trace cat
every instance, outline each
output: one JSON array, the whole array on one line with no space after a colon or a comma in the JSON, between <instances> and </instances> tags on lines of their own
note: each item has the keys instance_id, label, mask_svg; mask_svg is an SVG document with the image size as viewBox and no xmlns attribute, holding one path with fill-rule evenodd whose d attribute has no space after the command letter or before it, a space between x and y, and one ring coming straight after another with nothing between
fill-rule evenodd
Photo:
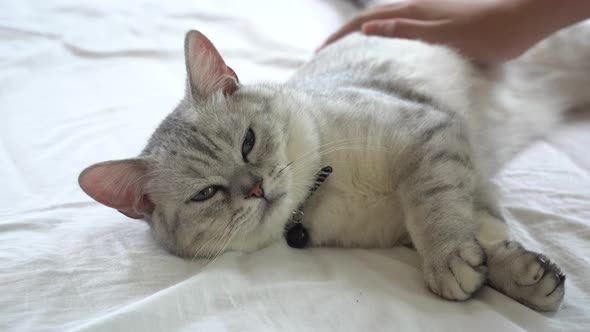
<instances>
[{"instance_id":1,"label":"cat","mask_svg":"<svg viewBox=\"0 0 590 332\"><path fill-rule=\"evenodd\" d=\"M495 197L491 178L512 155L559 121L565 110L590 102L590 40L585 29L576 26L547 40L517 60L495 68L481 68L471 63L448 47L413 41L351 35L319 52L287 82L243 85L212 44L201 32L189 31L184 39L187 76L185 97L157 128L142 152L137 158L104 162L90 166L79 175L80 188L97 201L132 218L147 220L156 240L170 252L181 257L213 257L229 250L253 251L280 239L292 213L301 207L311 246L384 248L411 244L422 258L425 281L431 291L448 300L467 300L485 283L528 306L539 311L557 311L565 293L565 274L544 255L527 250L511 237ZM334 171L312 196L308 196L317 172L326 165Z\"/></svg>"}]
</instances>

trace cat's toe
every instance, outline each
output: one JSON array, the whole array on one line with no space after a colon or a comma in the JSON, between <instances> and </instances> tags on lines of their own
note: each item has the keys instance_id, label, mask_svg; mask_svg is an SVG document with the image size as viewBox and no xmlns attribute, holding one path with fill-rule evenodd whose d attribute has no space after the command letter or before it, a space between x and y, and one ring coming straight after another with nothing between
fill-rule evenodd
<instances>
[{"instance_id":1,"label":"cat's toe","mask_svg":"<svg viewBox=\"0 0 590 332\"><path fill-rule=\"evenodd\" d=\"M565 275L561 273L561 272L553 263L549 268L545 268L545 273L538 283L530 286L530 289L525 290L522 302L534 309L541 311L555 311L559 306L565 294Z\"/></svg>"},{"instance_id":2,"label":"cat's toe","mask_svg":"<svg viewBox=\"0 0 590 332\"><path fill-rule=\"evenodd\" d=\"M433 292L446 299L453 300L466 300L476 291L482 286L485 281L485 255L479 244L474 243L452 252L444 257L436 257L430 260L425 266L425 274L426 280L430 288Z\"/></svg>"},{"instance_id":3,"label":"cat's toe","mask_svg":"<svg viewBox=\"0 0 590 332\"><path fill-rule=\"evenodd\" d=\"M509 296L534 309L541 311L556 311L562 301L565 293L565 276L557 265L551 262L546 256L529 251L518 245L511 245L498 248L494 254L490 256L488 272L491 284Z\"/></svg>"},{"instance_id":4,"label":"cat's toe","mask_svg":"<svg viewBox=\"0 0 590 332\"><path fill-rule=\"evenodd\" d=\"M532 287L530 296L528 296L526 300L530 303L532 307L542 311L555 311L559 306L565 294L565 282L566 276L562 272L560 268L543 255L538 255L537 260L542 267L543 274L538 282L529 287Z\"/></svg>"},{"instance_id":5,"label":"cat's toe","mask_svg":"<svg viewBox=\"0 0 590 332\"><path fill-rule=\"evenodd\" d=\"M545 269L544 265L540 259L536 259L538 258L536 253L527 251L523 251L523 254L517 257L513 263L512 266L513 273L512 273L514 281L519 285L524 286L530 286L538 283L545 274Z\"/></svg>"}]
</instances>

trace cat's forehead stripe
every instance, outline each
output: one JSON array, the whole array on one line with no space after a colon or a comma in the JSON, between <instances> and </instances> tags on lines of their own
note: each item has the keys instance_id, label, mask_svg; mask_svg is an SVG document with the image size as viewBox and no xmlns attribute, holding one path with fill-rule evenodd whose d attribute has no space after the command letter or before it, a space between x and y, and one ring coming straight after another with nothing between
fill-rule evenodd
<instances>
[{"instance_id":1,"label":"cat's forehead stripe","mask_svg":"<svg viewBox=\"0 0 590 332\"><path fill-rule=\"evenodd\" d=\"M205 178L206 176L200 169L196 168L193 166L189 164L187 167L188 171L196 176L196 177L201 178ZM206 165L209 166L211 165Z\"/></svg>"},{"instance_id":2,"label":"cat's forehead stripe","mask_svg":"<svg viewBox=\"0 0 590 332\"><path fill-rule=\"evenodd\" d=\"M208 145L212 147L217 152L222 152L223 150L216 142L207 135L203 133L200 134L200 135L202 139L208 143Z\"/></svg>"},{"instance_id":3,"label":"cat's forehead stripe","mask_svg":"<svg viewBox=\"0 0 590 332\"><path fill-rule=\"evenodd\" d=\"M217 134L217 138L218 137L226 143L226 145L231 146L235 145L233 143L232 135L228 132L224 130L220 130Z\"/></svg>"},{"instance_id":4,"label":"cat's forehead stripe","mask_svg":"<svg viewBox=\"0 0 590 332\"><path fill-rule=\"evenodd\" d=\"M198 137L191 137L190 141L189 139L189 144L194 148L205 155L210 159L219 160L220 156L219 155L219 151L213 151L209 144L204 144L204 142Z\"/></svg>"}]
</instances>

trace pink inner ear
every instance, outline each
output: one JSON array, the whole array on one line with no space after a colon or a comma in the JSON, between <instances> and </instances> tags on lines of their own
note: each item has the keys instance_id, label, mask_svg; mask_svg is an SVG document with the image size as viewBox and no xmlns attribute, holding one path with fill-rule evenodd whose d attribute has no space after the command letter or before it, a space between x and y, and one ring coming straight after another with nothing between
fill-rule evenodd
<instances>
[{"instance_id":1,"label":"pink inner ear","mask_svg":"<svg viewBox=\"0 0 590 332\"><path fill-rule=\"evenodd\" d=\"M145 187L147 170L145 166L137 160L124 160L122 161L114 161L96 164L86 169L80 174L79 181L81 187L86 193L97 201L105 205L116 209L131 218L142 219L145 213L152 213L154 206L145 191Z\"/></svg>"},{"instance_id":2,"label":"pink inner ear","mask_svg":"<svg viewBox=\"0 0 590 332\"><path fill-rule=\"evenodd\" d=\"M238 89L239 81L239 80L236 73L235 72L231 67L227 66L226 67L226 75L233 77L236 80L231 80L224 85L223 90L223 95L228 96L232 94Z\"/></svg>"},{"instance_id":3,"label":"pink inner ear","mask_svg":"<svg viewBox=\"0 0 590 332\"><path fill-rule=\"evenodd\" d=\"M229 67L225 63L223 59L215 47L202 33L193 30L188 33L185 40L186 56L187 66L192 92L197 94L201 98L209 96L220 90L226 96L233 94L238 88L239 81L235 72Z\"/></svg>"}]
</instances>

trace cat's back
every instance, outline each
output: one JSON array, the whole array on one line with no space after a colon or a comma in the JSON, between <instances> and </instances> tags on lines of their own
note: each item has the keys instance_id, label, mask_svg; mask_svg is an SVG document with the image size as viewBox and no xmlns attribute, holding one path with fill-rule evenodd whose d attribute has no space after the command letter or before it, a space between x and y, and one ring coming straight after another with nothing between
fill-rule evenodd
<instances>
[{"instance_id":1,"label":"cat's back","mask_svg":"<svg viewBox=\"0 0 590 332\"><path fill-rule=\"evenodd\" d=\"M315 94L341 100L378 99L392 96L405 99L414 95L423 96L441 106L463 113L468 107L469 88L474 84L473 79L477 75L471 64L447 47L428 44L418 41L371 36L371 38L355 32L320 51L315 57L296 72L287 83ZM351 93L351 88L364 89L365 94Z\"/></svg>"}]
</instances>

